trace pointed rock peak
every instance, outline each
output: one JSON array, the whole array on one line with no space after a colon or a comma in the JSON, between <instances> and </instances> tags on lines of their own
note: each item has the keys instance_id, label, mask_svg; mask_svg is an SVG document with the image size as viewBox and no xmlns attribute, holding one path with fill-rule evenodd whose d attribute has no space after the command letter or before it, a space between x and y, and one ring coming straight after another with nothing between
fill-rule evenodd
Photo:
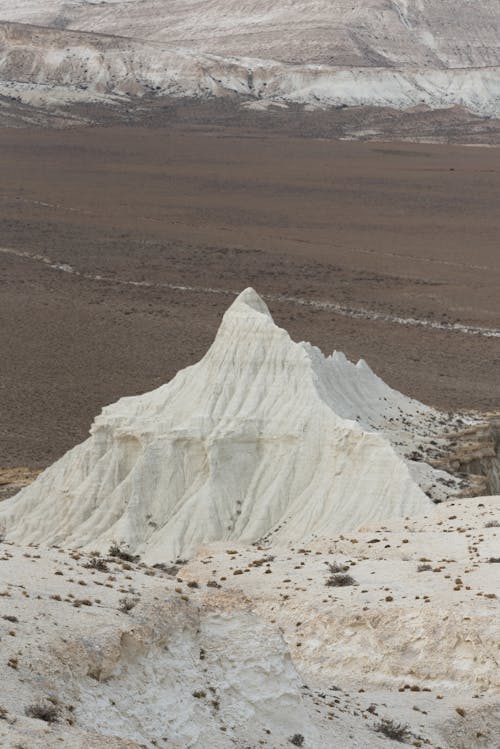
<instances>
[{"instance_id":1,"label":"pointed rock peak","mask_svg":"<svg viewBox=\"0 0 500 749\"><path fill-rule=\"evenodd\" d=\"M240 313L248 314L250 311L257 312L264 315L272 320L271 314L266 304L254 289L250 287L248 287L240 293L225 314Z\"/></svg>"},{"instance_id":2,"label":"pointed rock peak","mask_svg":"<svg viewBox=\"0 0 500 749\"><path fill-rule=\"evenodd\" d=\"M361 358L357 361L356 366L359 370L363 370L368 371L373 374L373 370L371 368L363 358Z\"/></svg>"}]
</instances>

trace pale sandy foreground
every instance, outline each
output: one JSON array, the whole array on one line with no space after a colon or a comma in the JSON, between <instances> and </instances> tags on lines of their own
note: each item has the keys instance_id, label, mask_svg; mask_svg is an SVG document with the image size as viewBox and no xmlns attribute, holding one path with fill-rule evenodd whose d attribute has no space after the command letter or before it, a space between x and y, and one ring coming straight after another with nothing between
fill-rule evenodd
<instances>
[{"instance_id":1,"label":"pale sandy foreground","mask_svg":"<svg viewBox=\"0 0 500 749\"><path fill-rule=\"evenodd\" d=\"M374 729L385 718L408 724L406 744L447 749L497 748L500 728L498 649L498 564L490 560L499 555L500 496L455 501L431 508L424 516L404 519L307 545L248 545L220 543L207 546L188 564L162 569L106 557L104 571L88 567L96 557L54 548L21 547L4 542L0 547L0 707L0 745L6 749L60 747L87 749L269 747L290 747L294 735L304 736L303 747L357 749L399 746ZM327 586L332 562L347 568L356 585L341 587ZM51 724L25 714L32 705L52 705L55 721Z\"/></svg>"},{"instance_id":2,"label":"pale sandy foreground","mask_svg":"<svg viewBox=\"0 0 500 749\"><path fill-rule=\"evenodd\" d=\"M205 3L182 0L167 3L156 0L103 0L99 2L52 0L0 0L0 38L2 42L0 95L15 97L37 106L83 101L113 101L148 94L203 97L241 95L259 109L296 102L310 108L367 104L402 109L421 106L445 108L461 105L480 115L499 115L498 4L491 0L472 3L467 0L370 0L354 3L347 0L300 0L270 3L263 0L228 0Z\"/></svg>"}]
</instances>

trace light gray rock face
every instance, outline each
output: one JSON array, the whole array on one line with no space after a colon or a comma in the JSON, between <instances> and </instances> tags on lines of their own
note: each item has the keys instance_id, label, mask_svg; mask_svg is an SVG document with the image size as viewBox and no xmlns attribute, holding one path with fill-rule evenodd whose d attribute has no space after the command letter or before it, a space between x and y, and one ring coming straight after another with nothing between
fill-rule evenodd
<instances>
[{"instance_id":1,"label":"light gray rock face","mask_svg":"<svg viewBox=\"0 0 500 749\"><path fill-rule=\"evenodd\" d=\"M159 0L109 0L102 2L55 0L22 0L16 3L0 0L0 19L70 30L84 31L161 42L175 48L231 57L250 57L274 60L291 64L330 64L342 66L387 66L410 65L425 67L481 67L499 64L500 12L496 0L483 0L479 3L466 0L365 0L359 3L348 0L308 0L269 2L265 0L213 0L209 2L181 0L166 3Z\"/></svg>"},{"instance_id":2,"label":"light gray rock face","mask_svg":"<svg viewBox=\"0 0 500 749\"><path fill-rule=\"evenodd\" d=\"M76 98L70 87L86 86L87 99L105 90L109 94L140 94L147 90L174 95L212 95L243 94L263 102L300 102L312 106L369 104L403 109L422 104L435 108L462 105L481 115L500 114L500 9L496 1L440 0L368 0L361 2L320 0L235 2L203 2L144 0L126 0L95 2L26 0L16 3L0 0L0 20L40 26L37 30L27 27L4 31L0 68L1 77L9 81L37 86L63 83L68 97ZM47 100L61 101L66 92L44 92Z\"/></svg>"},{"instance_id":3,"label":"light gray rock face","mask_svg":"<svg viewBox=\"0 0 500 749\"><path fill-rule=\"evenodd\" d=\"M212 347L199 363L180 372L170 383L142 396L124 398L105 408L92 425L90 437L41 474L34 483L1 505L0 518L9 539L24 543L60 544L106 550L114 540L153 561L192 555L201 544L223 539L251 542L267 537L283 543L355 529L364 524L426 511L432 505L419 486L419 473L402 456L424 430L433 411L387 387L362 360L355 367L340 353L327 358L309 343L293 343L286 331L275 325L263 300L250 288L239 296L226 313Z\"/></svg>"}]
</instances>

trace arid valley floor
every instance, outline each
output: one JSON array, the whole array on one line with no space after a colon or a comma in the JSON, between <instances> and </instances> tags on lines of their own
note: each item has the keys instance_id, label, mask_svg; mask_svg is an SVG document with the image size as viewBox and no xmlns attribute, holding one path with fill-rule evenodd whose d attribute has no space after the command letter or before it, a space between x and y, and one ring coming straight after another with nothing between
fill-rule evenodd
<instances>
[{"instance_id":1,"label":"arid valley floor","mask_svg":"<svg viewBox=\"0 0 500 749\"><path fill-rule=\"evenodd\" d=\"M54 130L15 128L0 130L0 342L2 355L0 450L4 467L44 467L85 436L94 413L121 395L140 393L166 381L205 352L234 293L252 284L267 301L278 323L285 326L296 340L310 340L327 353L339 348L354 360L362 356L389 385L440 408L492 410L498 406L500 271L498 252L500 168L498 149L409 143L350 142L293 135L285 130L179 122L168 128L97 127Z\"/></svg>"}]
</instances>

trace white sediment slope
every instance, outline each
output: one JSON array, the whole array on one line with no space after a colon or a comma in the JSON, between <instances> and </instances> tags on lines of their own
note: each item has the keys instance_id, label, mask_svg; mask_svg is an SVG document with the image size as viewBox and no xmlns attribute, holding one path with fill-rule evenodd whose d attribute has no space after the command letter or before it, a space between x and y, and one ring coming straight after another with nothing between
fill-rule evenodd
<instances>
[{"instance_id":1,"label":"white sediment slope","mask_svg":"<svg viewBox=\"0 0 500 749\"><path fill-rule=\"evenodd\" d=\"M293 342L286 331L275 325L263 300L250 288L240 295L225 314L214 343L200 362L178 373L170 383L142 396L124 398L105 408L92 425L90 437L41 474L34 483L0 506L0 520L10 541L106 550L113 540L152 562L191 556L201 544L226 539L254 542L264 538L279 542L297 541L359 528L366 524L426 511L433 505L422 489L441 481L454 484L446 473L404 458L420 441L431 437L436 412L388 388L362 360L354 366L339 352L327 358L313 345Z\"/></svg>"}]
</instances>

